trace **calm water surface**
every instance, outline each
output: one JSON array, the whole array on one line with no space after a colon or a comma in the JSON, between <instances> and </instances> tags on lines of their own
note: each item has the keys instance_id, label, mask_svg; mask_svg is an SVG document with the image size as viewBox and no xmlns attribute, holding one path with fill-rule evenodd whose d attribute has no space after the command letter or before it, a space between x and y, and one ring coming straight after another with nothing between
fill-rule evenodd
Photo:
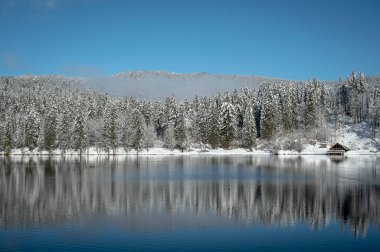
<instances>
[{"instance_id":1,"label":"calm water surface","mask_svg":"<svg viewBox=\"0 0 380 252\"><path fill-rule=\"evenodd\" d=\"M351 157L341 160L332 160L327 157L290 158L267 156L225 156L219 157L201 156L197 157L114 157L66 158L26 157L0 158L0 251L92 251L96 250L119 251L300 251L380 251L380 157Z\"/></svg>"}]
</instances>

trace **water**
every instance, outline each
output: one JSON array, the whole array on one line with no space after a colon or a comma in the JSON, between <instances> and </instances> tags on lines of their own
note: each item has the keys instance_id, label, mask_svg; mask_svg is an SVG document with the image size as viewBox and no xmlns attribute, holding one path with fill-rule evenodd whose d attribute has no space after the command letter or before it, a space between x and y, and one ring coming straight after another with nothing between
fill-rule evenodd
<instances>
[{"instance_id":1,"label":"water","mask_svg":"<svg viewBox=\"0 0 380 252\"><path fill-rule=\"evenodd\" d=\"M267 156L224 156L220 157L202 156L196 157L108 157L75 158L19 157L10 158L0 157L0 251L226 251L319 251L323 250L346 251L377 251L380 247L380 157L351 157L344 159L330 159L326 157L307 157L303 158Z\"/></svg>"}]
</instances>

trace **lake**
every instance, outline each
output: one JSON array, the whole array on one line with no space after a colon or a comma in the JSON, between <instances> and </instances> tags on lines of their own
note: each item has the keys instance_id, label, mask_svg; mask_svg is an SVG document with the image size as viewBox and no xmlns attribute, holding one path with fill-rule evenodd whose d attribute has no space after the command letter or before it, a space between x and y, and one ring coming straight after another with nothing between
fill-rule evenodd
<instances>
[{"instance_id":1,"label":"lake","mask_svg":"<svg viewBox=\"0 0 380 252\"><path fill-rule=\"evenodd\" d=\"M380 247L380 158L367 156L349 157L342 159L331 159L326 156L287 157L263 155L259 156L211 156L89 157L0 157L0 251L208 251L355 251L378 251Z\"/></svg>"}]
</instances>

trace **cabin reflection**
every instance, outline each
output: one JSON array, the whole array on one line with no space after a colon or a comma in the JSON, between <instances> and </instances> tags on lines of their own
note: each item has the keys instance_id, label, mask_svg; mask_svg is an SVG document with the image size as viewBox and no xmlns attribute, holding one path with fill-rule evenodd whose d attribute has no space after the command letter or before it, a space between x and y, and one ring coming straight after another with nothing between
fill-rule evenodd
<instances>
[{"instance_id":1,"label":"cabin reflection","mask_svg":"<svg viewBox=\"0 0 380 252\"><path fill-rule=\"evenodd\" d=\"M104 157L93 160L69 158L48 159L44 158L22 158L16 159L0 158L0 227L10 227L16 225L26 226L78 221L87 216L125 216L133 226L149 226L149 219L140 216L157 216L156 222L160 222L162 216L176 219L170 225L182 225L190 220L177 216L193 216L192 222L198 218L207 223L205 216L216 216L220 219L252 225L259 224L263 225L307 223L312 229L319 229L336 220L341 223L342 228L350 228L355 236L365 236L369 223L380 226L380 188L377 175L377 160L369 162L365 160L358 163L362 165L354 175L349 161L336 163L327 157L314 159L267 157L178 157L156 158L147 157L131 158L120 158Z\"/></svg>"}]
</instances>

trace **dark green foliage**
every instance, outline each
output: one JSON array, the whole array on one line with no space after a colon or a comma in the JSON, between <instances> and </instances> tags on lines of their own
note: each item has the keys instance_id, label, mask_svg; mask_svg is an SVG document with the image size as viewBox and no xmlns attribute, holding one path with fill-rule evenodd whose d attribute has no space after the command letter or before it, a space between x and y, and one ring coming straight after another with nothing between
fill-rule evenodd
<instances>
[{"instance_id":1,"label":"dark green foliage","mask_svg":"<svg viewBox=\"0 0 380 252\"><path fill-rule=\"evenodd\" d=\"M110 147L114 152L117 146L117 118L116 107L111 101L106 110L106 111L103 130L103 134L104 148L108 150Z\"/></svg>"},{"instance_id":2,"label":"dark green foliage","mask_svg":"<svg viewBox=\"0 0 380 252\"><path fill-rule=\"evenodd\" d=\"M144 125L145 123L143 117L141 113L138 109L135 109L132 116L133 120L133 126L134 134L133 138L132 147L137 151L142 149L143 145Z\"/></svg>"},{"instance_id":3,"label":"dark green foliage","mask_svg":"<svg viewBox=\"0 0 380 252\"><path fill-rule=\"evenodd\" d=\"M13 135L12 126L9 122L6 126L5 133L3 137L3 144L2 148L6 154L9 154L13 146Z\"/></svg>"},{"instance_id":4,"label":"dark green foliage","mask_svg":"<svg viewBox=\"0 0 380 252\"><path fill-rule=\"evenodd\" d=\"M169 123L166 128L164 135L164 147L168 149L173 150L175 148L176 144L174 131L174 127L172 123Z\"/></svg>"},{"instance_id":5,"label":"dark green foliage","mask_svg":"<svg viewBox=\"0 0 380 252\"><path fill-rule=\"evenodd\" d=\"M235 110L234 106L230 103L228 102L224 102L221 107L220 118L219 122L221 146L226 149L230 148L235 138L237 131L237 124Z\"/></svg>"},{"instance_id":6,"label":"dark green foliage","mask_svg":"<svg viewBox=\"0 0 380 252\"><path fill-rule=\"evenodd\" d=\"M71 137L70 130L70 126L71 122L68 114L67 112L63 114L59 120L57 132L57 140L58 146L61 150L66 151L70 146L70 141Z\"/></svg>"},{"instance_id":7,"label":"dark green foliage","mask_svg":"<svg viewBox=\"0 0 380 252\"><path fill-rule=\"evenodd\" d=\"M211 115L210 122L210 128L208 136L208 142L213 149L217 148L219 145L219 132L218 121L219 113L217 108L215 104L211 109L213 111L209 114Z\"/></svg>"},{"instance_id":8,"label":"dark green foliage","mask_svg":"<svg viewBox=\"0 0 380 252\"><path fill-rule=\"evenodd\" d=\"M51 151L58 148L64 151L70 149L83 150L89 146L115 150L122 147L127 151L132 148L139 150L143 148L160 147L185 149L189 148L222 147L227 149L233 147L243 146L247 148L254 148L257 140L261 147L279 138L285 138L289 135L299 133L300 138L313 138L329 131L326 122L339 121L340 125L348 121L372 123L372 136L376 136L380 126L380 78L366 78L363 74L357 75L353 73L345 80L341 79L332 85L313 79L308 82L297 83L280 80L262 85L258 91L248 88L210 97L196 96L192 101L177 101L174 96L168 97L165 102L145 100L130 97L120 98L80 89L77 81L61 77L0 77L0 151L10 152L12 148L27 147L32 150L38 148ZM328 139L330 133L326 133L323 139Z\"/></svg>"},{"instance_id":9,"label":"dark green foliage","mask_svg":"<svg viewBox=\"0 0 380 252\"><path fill-rule=\"evenodd\" d=\"M186 149L187 145L187 131L186 127L184 111L180 111L178 118L177 116L177 121L175 127L175 132L174 132L176 143L176 147L182 150Z\"/></svg>"},{"instance_id":10,"label":"dark green foliage","mask_svg":"<svg viewBox=\"0 0 380 252\"><path fill-rule=\"evenodd\" d=\"M44 147L45 149L50 151L54 148L56 147L55 144L56 138L57 116L57 112L55 106L53 106L48 112L44 122Z\"/></svg>"},{"instance_id":11,"label":"dark green foliage","mask_svg":"<svg viewBox=\"0 0 380 252\"><path fill-rule=\"evenodd\" d=\"M257 136L255 119L254 112L251 106L249 106L246 110L245 115L244 113L243 130L242 128L243 136L243 146L247 148L251 149L256 146L256 138Z\"/></svg>"},{"instance_id":12,"label":"dark green foliage","mask_svg":"<svg viewBox=\"0 0 380 252\"><path fill-rule=\"evenodd\" d=\"M39 116L33 107L27 112L27 113L24 132L25 140L24 139L25 145L25 146L29 148L31 150L36 148L38 143L39 134L40 122Z\"/></svg>"},{"instance_id":13,"label":"dark green foliage","mask_svg":"<svg viewBox=\"0 0 380 252\"><path fill-rule=\"evenodd\" d=\"M75 118L74 125L73 138L74 144L74 148L77 150L83 150L85 147L85 138L84 119L82 113L78 112Z\"/></svg>"}]
</instances>

